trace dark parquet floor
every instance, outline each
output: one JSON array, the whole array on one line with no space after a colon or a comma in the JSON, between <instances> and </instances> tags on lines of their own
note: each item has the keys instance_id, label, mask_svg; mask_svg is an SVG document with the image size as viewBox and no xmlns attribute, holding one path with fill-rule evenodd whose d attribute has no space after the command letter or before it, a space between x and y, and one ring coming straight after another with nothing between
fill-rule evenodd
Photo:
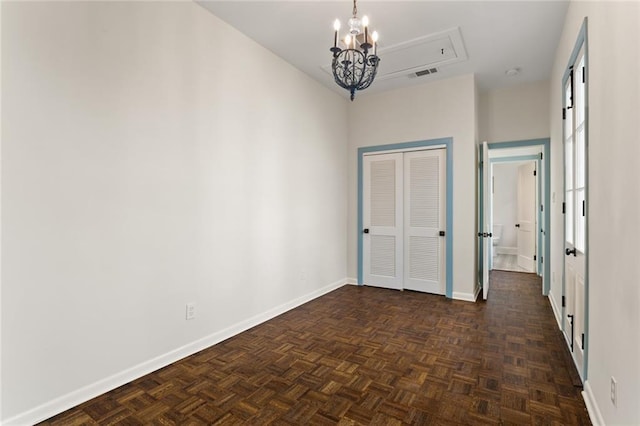
<instances>
[{"instance_id":1,"label":"dark parquet floor","mask_svg":"<svg viewBox=\"0 0 640 426\"><path fill-rule=\"evenodd\" d=\"M126 425L221 424L318 424L374 424L378 425L415 424L451 425L476 424L589 425L590 420L566 359L566 352L548 301L540 293L540 279L534 275L494 271L489 300L475 303L449 300L441 296L364 287L346 286L216 345L105 394L45 421L43 425L118 424Z\"/></svg>"}]
</instances>

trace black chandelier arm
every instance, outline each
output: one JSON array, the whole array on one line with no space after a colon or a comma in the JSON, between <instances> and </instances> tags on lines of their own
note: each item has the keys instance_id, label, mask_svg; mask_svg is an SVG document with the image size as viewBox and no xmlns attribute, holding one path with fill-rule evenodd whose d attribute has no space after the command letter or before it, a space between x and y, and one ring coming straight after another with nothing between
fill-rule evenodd
<instances>
[{"instance_id":1,"label":"black chandelier arm","mask_svg":"<svg viewBox=\"0 0 640 426\"><path fill-rule=\"evenodd\" d=\"M375 57L367 57L368 66L365 70L365 74L362 79L360 84L357 88L357 90L363 90L369 87L373 82L377 73L379 58Z\"/></svg>"},{"instance_id":2,"label":"black chandelier arm","mask_svg":"<svg viewBox=\"0 0 640 426\"><path fill-rule=\"evenodd\" d=\"M362 79L364 70L366 67L366 57L359 51L352 49L347 49L340 52L334 59L332 65L333 74L337 84L345 89L349 89L352 87L357 87L360 83Z\"/></svg>"},{"instance_id":3,"label":"black chandelier arm","mask_svg":"<svg viewBox=\"0 0 640 426\"><path fill-rule=\"evenodd\" d=\"M362 90L370 86L375 78L380 59L376 56L367 54L355 49L346 49L334 54L332 65L332 70L336 84L345 89L350 91L352 101L355 96L356 90Z\"/></svg>"},{"instance_id":4,"label":"black chandelier arm","mask_svg":"<svg viewBox=\"0 0 640 426\"><path fill-rule=\"evenodd\" d=\"M360 45L360 48L364 51L365 55L367 55L369 50L370 49L374 46L373 45L367 42L365 42Z\"/></svg>"},{"instance_id":5,"label":"black chandelier arm","mask_svg":"<svg viewBox=\"0 0 640 426\"><path fill-rule=\"evenodd\" d=\"M362 52L352 49L342 50L334 59L332 65L334 77L346 87L359 86L364 75L369 61Z\"/></svg>"},{"instance_id":6,"label":"black chandelier arm","mask_svg":"<svg viewBox=\"0 0 640 426\"><path fill-rule=\"evenodd\" d=\"M358 85L357 90L363 90L367 88L371 85L374 80L377 70L376 68L368 67L365 71L365 75L363 79L361 80L361 84Z\"/></svg>"}]
</instances>

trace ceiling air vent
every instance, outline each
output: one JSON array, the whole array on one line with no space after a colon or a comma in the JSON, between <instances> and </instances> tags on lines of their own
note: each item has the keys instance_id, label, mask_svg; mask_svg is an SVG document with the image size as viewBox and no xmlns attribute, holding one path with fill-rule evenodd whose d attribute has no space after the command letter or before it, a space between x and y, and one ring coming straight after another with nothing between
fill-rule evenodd
<instances>
[{"instance_id":1,"label":"ceiling air vent","mask_svg":"<svg viewBox=\"0 0 640 426\"><path fill-rule=\"evenodd\" d=\"M429 68L419 71L415 72L415 76L418 77L424 76L427 75L434 74L438 72L437 68Z\"/></svg>"}]
</instances>

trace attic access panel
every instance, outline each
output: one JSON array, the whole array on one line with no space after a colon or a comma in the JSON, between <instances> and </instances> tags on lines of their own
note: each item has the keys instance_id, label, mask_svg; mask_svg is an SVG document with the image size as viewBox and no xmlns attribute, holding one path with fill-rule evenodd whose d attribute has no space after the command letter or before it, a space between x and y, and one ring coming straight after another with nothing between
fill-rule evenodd
<instances>
[{"instance_id":1,"label":"attic access panel","mask_svg":"<svg viewBox=\"0 0 640 426\"><path fill-rule=\"evenodd\" d=\"M379 48L378 55L381 60L377 74L376 81L402 77L415 77L417 72L428 70L467 60L467 55L459 28L456 27L445 31L428 35L393 45ZM322 67L328 74L332 74L330 64ZM420 75L432 74L434 72L428 72Z\"/></svg>"},{"instance_id":2,"label":"attic access panel","mask_svg":"<svg viewBox=\"0 0 640 426\"><path fill-rule=\"evenodd\" d=\"M382 80L406 76L414 77L416 72L436 68L466 60L467 56L459 29L457 27L443 32L425 36L384 48L379 49L379 54L381 61L379 66L377 80Z\"/></svg>"}]
</instances>

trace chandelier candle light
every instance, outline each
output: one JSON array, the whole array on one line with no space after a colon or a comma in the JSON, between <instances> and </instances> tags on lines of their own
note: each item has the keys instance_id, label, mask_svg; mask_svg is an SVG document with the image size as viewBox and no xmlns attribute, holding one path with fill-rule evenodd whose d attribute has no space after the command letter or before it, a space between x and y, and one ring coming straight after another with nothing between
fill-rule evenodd
<instances>
[{"instance_id":1,"label":"chandelier candle light","mask_svg":"<svg viewBox=\"0 0 640 426\"><path fill-rule=\"evenodd\" d=\"M333 53L332 70L335 81L339 86L349 91L351 101L353 101L357 90L363 90L370 86L375 78L380 60L377 54L377 45L378 35L375 30L369 38L369 22L366 16L361 19L357 17L356 0L353 0L353 16L348 21L348 31L344 39L344 50L339 45L340 39L339 35L340 21L336 19L334 23L334 46L329 50ZM364 29L364 36L360 35ZM373 47L373 53L369 52Z\"/></svg>"}]
</instances>

